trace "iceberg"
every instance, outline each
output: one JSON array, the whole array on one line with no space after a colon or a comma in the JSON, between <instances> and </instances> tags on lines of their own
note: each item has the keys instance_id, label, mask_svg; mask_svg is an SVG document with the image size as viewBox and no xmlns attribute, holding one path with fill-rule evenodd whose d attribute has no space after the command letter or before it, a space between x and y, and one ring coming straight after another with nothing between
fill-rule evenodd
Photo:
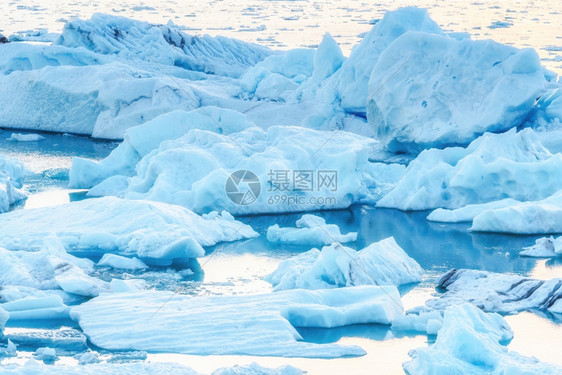
<instances>
[{"instance_id":1,"label":"iceberg","mask_svg":"<svg viewBox=\"0 0 562 375\"><path fill-rule=\"evenodd\" d=\"M23 184L23 178L30 173L25 167L21 161L0 155L0 213L8 211L12 205L27 198L27 195L20 190Z\"/></svg>"},{"instance_id":2,"label":"iceberg","mask_svg":"<svg viewBox=\"0 0 562 375\"><path fill-rule=\"evenodd\" d=\"M456 305L465 302L469 302L486 311L505 313L513 313L530 309L546 310L553 313L562 313L562 279L558 278L547 280L538 280L516 275L504 274L465 269L458 270L452 269L440 277L438 281L438 287L446 291L437 298L426 301L426 306L443 311L446 307Z\"/></svg>"},{"instance_id":3,"label":"iceberg","mask_svg":"<svg viewBox=\"0 0 562 375\"><path fill-rule=\"evenodd\" d=\"M334 96L341 101L341 106L347 113L358 113L365 117L367 100L369 95L369 81L374 68L384 50L403 34L409 31L420 31L431 33L442 34L441 29L430 17L426 9L407 7L385 13L382 20L377 23L358 45L354 47L348 59L344 61L341 67L329 80L335 82L326 84L326 88L335 86Z\"/></svg>"},{"instance_id":4,"label":"iceberg","mask_svg":"<svg viewBox=\"0 0 562 375\"><path fill-rule=\"evenodd\" d=\"M472 226L469 230L481 232L495 232L521 234L537 234L562 233L562 190L547 198L539 201L533 201L518 203L506 207L486 210L475 217Z\"/></svg>"},{"instance_id":5,"label":"iceberg","mask_svg":"<svg viewBox=\"0 0 562 375\"><path fill-rule=\"evenodd\" d=\"M216 133L228 135L254 126L244 115L238 112L211 106L206 106L190 111L175 110L159 116L143 124L129 128L125 131L124 140L107 158L99 162L81 158L74 158L69 177L69 186L75 188L90 188L110 177L114 178L104 185L114 185L119 182L123 182L126 188L126 181L121 181L118 176L133 176L135 172L135 167L140 160L158 148L162 141L178 139L192 129L207 130ZM91 195L95 196L96 192L92 190ZM99 193L102 187L95 189Z\"/></svg>"},{"instance_id":6,"label":"iceberg","mask_svg":"<svg viewBox=\"0 0 562 375\"><path fill-rule=\"evenodd\" d=\"M546 90L547 82L537 53L531 49L520 50L489 40L485 41L459 40L448 36L421 32L407 32L398 38L382 52L371 74L369 82L369 98L367 104L367 116L370 125L376 128L378 137L391 151L416 153L426 148L440 148L452 145L466 145L485 132L501 132L521 125L530 114L536 101ZM466 64L467 60L475 63Z\"/></svg>"},{"instance_id":7,"label":"iceberg","mask_svg":"<svg viewBox=\"0 0 562 375\"><path fill-rule=\"evenodd\" d=\"M211 246L219 242L236 240L254 237L258 235L251 227L236 220L226 212L202 217L184 208L159 202L125 200L113 197L106 197L73 202L57 206L15 211L0 215L0 245L11 250L38 250L43 242L43 238L51 234L56 234L67 249L77 251L92 251L104 254L110 252L125 256L135 256L148 263L169 264L174 260L200 257L204 255L203 246Z\"/></svg>"},{"instance_id":8,"label":"iceberg","mask_svg":"<svg viewBox=\"0 0 562 375\"><path fill-rule=\"evenodd\" d=\"M537 239L534 245L525 248L519 253L521 256L536 257L554 257L562 255L562 237L555 238L551 236L549 237L544 237Z\"/></svg>"},{"instance_id":9,"label":"iceberg","mask_svg":"<svg viewBox=\"0 0 562 375\"><path fill-rule=\"evenodd\" d=\"M404 371L409 375L440 374L529 374L562 374L562 368L558 366L540 362L535 357L526 357L508 350L505 345L514 335L504 318L495 313L485 313L473 305L467 303L450 306L445 310L442 327L438 332L436 342L427 348L416 349L410 352L411 360L403 364Z\"/></svg>"},{"instance_id":10,"label":"iceberg","mask_svg":"<svg viewBox=\"0 0 562 375\"><path fill-rule=\"evenodd\" d=\"M392 190L377 202L377 207L397 208L401 210L420 210L440 208L456 209L471 204L487 203L508 198L524 201L545 199L562 189L562 154L551 154L540 142L532 129L524 129L518 133L513 129L507 132L499 134L487 133L475 140L467 148L451 147L443 149L432 149L423 151L408 166L405 173Z\"/></svg>"},{"instance_id":11,"label":"iceberg","mask_svg":"<svg viewBox=\"0 0 562 375\"><path fill-rule=\"evenodd\" d=\"M40 69L15 71L7 75L0 75L0 101L4 104L0 110L4 127L37 130L40 123L40 130L90 135L98 138L121 139L125 130L130 127L141 124L161 114L174 110L189 110L199 107L199 98L191 89L189 83L179 78L173 80L155 73L117 61L101 65L71 66L46 66ZM182 88L177 85L177 81L182 81Z\"/></svg>"},{"instance_id":12,"label":"iceberg","mask_svg":"<svg viewBox=\"0 0 562 375\"><path fill-rule=\"evenodd\" d=\"M195 71L224 76L238 77L246 70L274 53L268 48L226 37L195 36L184 33L172 25L157 25L118 16L96 13L88 20L75 19L66 23L59 38L53 44L73 48L84 48L98 54L116 56L125 60L140 60L165 65L177 66L187 70Z\"/></svg>"},{"instance_id":13,"label":"iceberg","mask_svg":"<svg viewBox=\"0 0 562 375\"><path fill-rule=\"evenodd\" d=\"M324 245L329 245L335 242L343 243L356 241L357 237L357 232L351 232L344 235L340 232L340 228L334 224L327 224L323 218L315 215L306 214L296 221L296 228L280 228L278 224L271 226L267 229L267 240L274 243L315 245L313 246Z\"/></svg>"},{"instance_id":14,"label":"iceberg","mask_svg":"<svg viewBox=\"0 0 562 375\"><path fill-rule=\"evenodd\" d=\"M330 290L292 290L260 295L192 297L161 292L142 292L122 294L103 294L71 310L71 317L78 322L83 331L94 345L107 350L139 350L204 355L220 354L263 355L294 357L335 358L345 356L358 356L366 354L360 347L335 344L317 344L304 342L294 327L321 327L326 328L365 323L390 324L402 311L398 290L393 286L363 286Z\"/></svg>"},{"instance_id":15,"label":"iceberg","mask_svg":"<svg viewBox=\"0 0 562 375\"><path fill-rule=\"evenodd\" d=\"M245 214L308 211L326 209L345 208L354 203L375 201L391 189L402 174L405 167L397 164L370 163L369 158L370 149L378 143L369 138L346 132L329 132L289 126L272 126L266 130L256 127L225 135L205 130L194 129L177 139L163 142L136 163L135 175L126 179L111 176L92 189L128 199L146 199L180 205L202 214L214 210L226 210L234 214ZM87 186L108 174L91 171L92 164L77 160L70 171L70 182L72 186ZM110 159L116 165L129 165L129 148L125 146L97 165L111 169Z\"/></svg>"},{"instance_id":16,"label":"iceberg","mask_svg":"<svg viewBox=\"0 0 562 375\"><path fill-rule=\"evenodd\" d=\"M274 272L266 277L267 281L271 283L276 291L288 289L316 289L337 288L361 285L392 285L397 286L421 281L423 270L415 260L409 257L391 236L390 238L374 243L359 251L345 247L337 243L325 247L321 250L313 249L282 262Z\"/></svg>"}]
</instances>

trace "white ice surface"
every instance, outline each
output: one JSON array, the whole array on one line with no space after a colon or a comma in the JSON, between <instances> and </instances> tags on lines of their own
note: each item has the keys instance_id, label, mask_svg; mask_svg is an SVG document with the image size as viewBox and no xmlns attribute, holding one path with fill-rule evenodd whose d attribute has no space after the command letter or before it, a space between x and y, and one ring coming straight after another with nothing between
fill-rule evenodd
<instances>
[{"instance_id":1,"label":"white ice surface","mask_svg":"<svg viewBox=\"0 0 562 375\"><path fill-rule=\"evenodd\" d=\"M126 256L135 256L145 261L157 261L170 262L174 259L201 257L205 254L202 246L210 246L223 241L231 241L258 236L250 227L235 220L228 213L202 217L184 208L157 202L123 200L113 197L105 197L80 201L52 207L13 211L0 216L0 246L14 250L34 250L40 247L45 236L54 233L60 238L67 249L80 250L94 250L103 253L111 252Z\"/></svg>"},{"instance_id":2,"label":"white ice surface","mask_svg":"<svg viewBox=\"0 0 562 375\"><path fill-rule=\"evenodd\" d=\"M409 257L391 236L390 238L374 243L359 251L341 245L336 243L325 247L321 250L313 249L282 262L274 272L266 277L276 290L293 289L297 288L312 289L337 288L361 285L398 285L421 281L423 270L415 260Z\"/></svg>"},{"instance_id":3,"label":"white ice surface","mask_svg":"<svg viewBox=\"0 0 562 375\"><path fill-rule=\"evenodd\" d=\"M364 286L329 290L292 290L260 295L195 297L173 295L169 292L149 292L121 294L104 294L72 309L71 314L94 345L111 350L127 349L204 355L219 354L235 354L333 358L338 357L364 355L364 351L356 346L345 346L338 344L317 344L304 342L293 326L331 328L352 324L369 323L390 324L394 318L402 312L398 290L393 286Z\"/></svg>"},{"instance_id":4,"label":"white ice surface","mask_svg":"<svg viewBox=\"0 0 562 375\"><path fill-rule=\"evenodd\" d=\"M323 218L315 215L306 214L296 221L296 228L286 227L281 228L278 224L271 226L267 229L267 240L274 243L297 244L303 244L315 246L329 245L335 242L343 243L356 241L357 237L357 232L351 232L346 234L342 234L339 227L334 224L327 224Z\"/></svg>"}]
</instances>

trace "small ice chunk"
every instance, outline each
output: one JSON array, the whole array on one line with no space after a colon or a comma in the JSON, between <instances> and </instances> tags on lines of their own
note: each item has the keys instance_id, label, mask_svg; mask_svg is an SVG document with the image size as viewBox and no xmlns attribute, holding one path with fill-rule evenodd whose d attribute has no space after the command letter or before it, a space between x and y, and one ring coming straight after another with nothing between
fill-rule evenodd
<instances>
[{"instance_id":1,"label":"small ice chunk","mask_svg":"<svg viewBox=\"0 0 562 375\"><path fill-rule=\"evenodd\" d=\"M548 237L544 237L537 239L534 245L525 248L519 253L521 256L536 257L554 257L562 255L562 237L555 238L552 236Z\"/></svg>"},{"instance_id":2,"label":"small ice chunk","mask_svg":"<svg viewBox=\"0 0 562 375\"><path fill-rule=\"evenodd\" d=\"M115 269L136 270L141 270L149 267L136 257L130 258L125 257L114 254L108 254L110 253L104 255L100 261L98 262L98 266L105 266L110 267Z\"/></svg>"},{"instance_id":3,"label":"small ice chunk","mask_svg":"<svg viewBox=\"0 0 562 375\"><path fill-rule=\"evenodd\" d=\"M89 352L80 353L75 355L74 359L78 360L79 365L83 365L97 363L101 362L97 354L91 351L87 351Z\"/></svg>"},{"instance_id":4,"label":"small ice chunk","mask_svg":"<svg viewBox=\"0 0 562 375\"><path fill-rule=\"evenodd\" d=\"M52 361L56 359L56 351L54 348L44 347L43 348L39 348L35 351L34 356L36 359L46 361Z\"/></svg>"},{"instance_id":5,"label":"small ice chunk","mask_svg":"<svg viewBox=\"0 0 562 375\"><path fill-rule=\"evenodd\" d=\"M299 244L303 244L316 246L325 245L329 245L335 242L343 243L356 241L357 237L357 232L351 232L344 235L340 232L340 228L334 224L327 224L323 218L315 215L306 214L296 221L296 228L281 228L276 224L267 229L267 240L274 243Z\"/></svg>"},{"instance_id":6,"label":"small ice chunk","mask_svg":"<svg viewBox=\"0 0 562 375\"><path fill-rule=\"evenodd\" d=\"M399 285L421 281L423 270L416 261L408 256L402 248L391 237L384 240L374 243L359 251L337 244L325 247L321 250L314 249L284 261L278 267L276 271L266 277L266 280L274 286L274 290L280 290L300 288L307 289L319 289L363 285Z\"/></svg>"},{"instance_id":7,"label":"small ice chunk","mask_svg":"<svg viewBox=\"0 0 562 375\"><path fill-rule=\"evenodd\" d=\"M26 142L40 141L45 139L45 137L41 135L37 134L29 133L25 134L19 133L12 133L10 137L6 139L9 141Z\"/></svg>"},{"instance_id":8,"label":"small ice chunk","mask_svg":"<svg viewBox=\"0 0 562 375\"><path fill-rule=\"evenodd\" d=\"M147 285L145 281L141 279L127 279L129 280L112 279L110 283L110 287L112 292L117 293L130 292L142 290L146 289Z\"/></svg>"}]
</instances>

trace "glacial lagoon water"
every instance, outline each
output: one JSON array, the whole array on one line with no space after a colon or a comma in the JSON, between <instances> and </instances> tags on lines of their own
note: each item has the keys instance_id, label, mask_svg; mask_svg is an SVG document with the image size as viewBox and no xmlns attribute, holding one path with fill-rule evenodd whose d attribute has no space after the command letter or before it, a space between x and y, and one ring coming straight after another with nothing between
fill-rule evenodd
<instances>
[{"instance_id":1,"label":"glacial lagoon water","mask_svg":"<svg viewBox=\"0 0 562 375\"><path fill-rule=\"evenodd\" d=\"M358 231L358 240L349 246L360 249L373 242L392 236L426 271L423 281L418 285L402 289L405 308L416 307L437 293L434 288L436 277L452 268L468 268L523 275L545 279L562 276L562 261L519 257L518 253L521 248L533 244L536 237L470 233L467 224L444 224L428 222L425 218L429 212L407 212L363 206L354 206L346 210L320 212L327 222L338 224L343 232ZM146 271L131 272L98 270L96 276L107 279L135 277L144 279L151 288L196 296L246 294L269 292L272 288L262 278L275 269L280 261L310 249L306 246L273 245L264 238L267 227L276 223L282 226L293 226L300 214L249 216L239 218L260 233L260 237L249 240L221 244L207 249L207 256L187 266L194 270L193 274L180 267L170 268L153 268ZM375 367L379 373L401 373L401 363L408 360L408 350L426 345L428 338L424 335L391 332L385 325L358 325L335 329L299 329L304 340L320 343L336 342L360 345L369 353L365 357L329 360L240 356L194 356L150 353L147 358L152 361L173 361L183 363L199 371L209 372L218 367L247 364L253 362L272 367L288 364L307 370L311 374L339 373L370 374ZM84 192L67 189L67 171L74 156L100 159L106 156L118 143L65 135L43 134L44 140L36 142L8 142L11 131L0 131L0 148L6 154L21 159L34 173L25 180L25 189L30 193L28 201L15 209L53 205L84 198ZM506 318L516 334L509 348L525 355L532 355L544 361L562 364L556 345L562 335L562 317L532 312L525 312ZM80 350L69 337L78 326L70 321L8 322L5 333L9 337L18 337L23 351L17 358L5 359L2 363L25 362L36 348L45 344L45 337L56 337L51 342L52 347L59 345L61 358L56 364L77 363L71 356ZM138 353L114 353L100 350L102 358L116 361L138 357ZM81 252L78 256L89 256L96 262L100 256Z\"/></svg>"}]
</instances>

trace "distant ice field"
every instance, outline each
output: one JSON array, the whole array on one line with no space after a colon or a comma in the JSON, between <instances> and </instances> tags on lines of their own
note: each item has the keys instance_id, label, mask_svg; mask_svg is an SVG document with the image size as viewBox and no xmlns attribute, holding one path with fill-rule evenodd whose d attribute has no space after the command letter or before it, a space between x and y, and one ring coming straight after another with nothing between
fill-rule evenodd
<instances>
[{"instance_id":1,"label":"distant ice field","mask_svg":"<svg viewBox=\"0 0 562 375\"><path fill-rule=\"evenodd\" d=\"M41 41L53 40L68 20L77 17L87 19L97 12L118 15L156 23L166 23L171 20L175 25L184 27L186 32L198 35L206 34L227 36L274 48L285 49L301 47L317 47L325 32L330 32L346 55L383 15L387 11L407 6L426 7L433 18L445 32L469 32L474 39L492 39L498 42L519 47L531 47L536 49L546 67L560 73L562 69L562 12L556 10L560 8L557 0L533 1L504 0L492 2L467 0L453 1L415 1L411 0L366 2L359 0L336 1L318 0L215 0L193 1L165 0L156 1L126 0L116 2L105 0L94 2L82 0L66 0L49 2L38 0L1 0L3 19L0 25L0 32L15 39Z\"/></svg>"}]
</instances>

